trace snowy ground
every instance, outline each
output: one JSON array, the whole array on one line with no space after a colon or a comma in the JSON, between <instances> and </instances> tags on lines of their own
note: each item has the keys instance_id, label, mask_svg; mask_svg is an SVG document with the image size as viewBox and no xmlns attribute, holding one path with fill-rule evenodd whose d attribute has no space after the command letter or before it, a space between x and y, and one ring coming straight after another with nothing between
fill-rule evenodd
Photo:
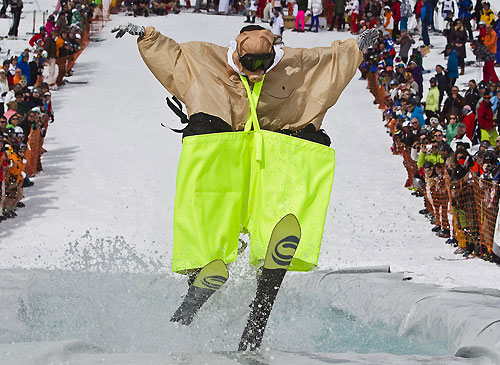
<instances>
[{"instance_id":1,"label":"snowy ground","mask_svg":"<svg viewBox=\"0 0 500 365\"><path fill-rule=\"evenodd\" d=\"M164 104L166 92L142 63L133 37L129 36L116 40L108 30L133 18L117 15L99 36L102 41L92 43L78 60L71 83L53 94L56 122L50 126L45 146L49 152L43 156L44 172L35 178L35 186L25 190L27 208L19 210L18 218L1 223L0 236L0 267L47 268L65 268L71 259L67 254L68 244L77 241L87 243L102 238L122 236L129 251L158 259L168 268L171 249L173 204L175 188L175 174L181 143L178 135L160 126L160 122L178 128L178 120ZM434 260L436 256L453 257L452 249L430 231L431 226L417 211L422 208L422 200L414 198L403 186L406 176L401 157L390 155L390 140L382 125L380 112L372 103L365 83L356 76L324 119L324 127L332 138L337 158L337 167L320 260L320 269L387 264L395 271L410 271L416 281L448 286L481 286L500 288L500 267L478 260L448 262ZM132 19L138 24L152 25L179 42L199 40L225 45L231 41L242 25L243 18L182 14L177 16ZM287 31L283 39L287 46L298 47L327 46L332 40L349 38L349 33L328 32L298 34ZM436 47L423 63L427 67L446 62L437 53L444 48L444 37L437 37L432 40ZM458 80L460 84L479 76L480 69L468 68L465 75Z\"/></svg>"}]
</instances>

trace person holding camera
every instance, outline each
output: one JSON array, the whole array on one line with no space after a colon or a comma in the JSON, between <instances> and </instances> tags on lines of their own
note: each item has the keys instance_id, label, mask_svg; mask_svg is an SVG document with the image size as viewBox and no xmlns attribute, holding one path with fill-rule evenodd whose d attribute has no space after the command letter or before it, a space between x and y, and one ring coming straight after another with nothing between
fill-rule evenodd
<instances>
[{"instance_id":1,"label":"person holding camera","mask_svg":"<svg viewBox=\"0 0 500 365\"><path fill-rule=\"evenodd\" d=\"M419 167L423 167L425 163L429 162L433 164L440 163L444 164L444 161L440 154L438 150L438 143L435 139L431 144L421 146L421 151L418 158L417 165Z\"/></svg>"}]
</instances>

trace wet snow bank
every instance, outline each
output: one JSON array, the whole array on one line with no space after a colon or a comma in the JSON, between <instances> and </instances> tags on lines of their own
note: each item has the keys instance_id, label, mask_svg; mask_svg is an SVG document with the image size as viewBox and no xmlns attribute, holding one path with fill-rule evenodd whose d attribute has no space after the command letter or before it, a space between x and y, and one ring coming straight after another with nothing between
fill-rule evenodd
<instances>
[{"instance_id":1,"label":"wet snow bank","mask_svg":"<svg viewBox=\"0 0 500 365\"><path fill-rule=\"evenodd\" d=\"M401 274L375 273L361 275L355 274L341 274L323 271L309 276L295 276L295 285L315 292L319 290L331 295L332 305L348 312L357 317L369 322L380 322L397 328L400 336L417 333L421 336L437 339L446 339L457 349L456 356L467 357L475 357L486 356L493 363L500 363L500 291L493 289L465 288L445 289L427 284L415 284L409 281L410 277Z\"/></svg>"}]
</instances>

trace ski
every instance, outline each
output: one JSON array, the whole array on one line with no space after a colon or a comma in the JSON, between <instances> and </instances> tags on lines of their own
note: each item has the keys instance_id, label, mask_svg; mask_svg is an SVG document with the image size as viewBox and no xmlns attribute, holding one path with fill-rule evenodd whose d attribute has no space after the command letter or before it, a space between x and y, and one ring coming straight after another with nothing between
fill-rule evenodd
<instances>
[{"instance_id":1,"label":"ski","mask_svg":"<svg viewBox=\"0 0 500 365\"><path fill-rule=\"evenodd\" d=\"M221 259L216 259L203 267L190 287L183 301L170 320L172 322L179 322L185 325L190 325L196 314L208 299L227 281L229 274L225 264Z\"/></svg>"},{"instance_id":2,"label":"ski","mask_svg":"<svg viewBox=\"0 0 500 365\"><path fill-rule=\"evenodd\" d=\"M294 214L288 214L280 220L274 228L269 242L263 268L261 274L258 279L256 295L251 305L251 309L248 320L240 341L238 351L256 350L260 347L268 320L275 300L284 277L292 260L299 243L301 235L300 225Z\"/></svg>"},{"instance_id":3,"label":"ski","mask_svg":"<svg viewBox=\"0 0 500 365\"><path fill-rule=\"evenodd\" d=\"M433 258L438 261L461 261L470 259L473 257L464 257L450 258L446 258L442 256L437 256Z\"/></svg>"}]
</instances>

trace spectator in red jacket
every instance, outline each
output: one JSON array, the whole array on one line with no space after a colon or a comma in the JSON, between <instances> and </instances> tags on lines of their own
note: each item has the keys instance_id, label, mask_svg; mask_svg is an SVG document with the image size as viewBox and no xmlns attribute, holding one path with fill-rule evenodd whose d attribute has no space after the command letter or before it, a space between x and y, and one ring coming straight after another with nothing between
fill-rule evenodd
<instances>
[{"instance_id":1,"label":"spectator in red jacket","mask_svg":"<svg viewBox=\"0 0 500 365\"><path fill-rule=\"evenodd\" d=\"M475 115L472 111L472 109L469 105L465 105L463 109L462 110L462 117L463 115L462 123L464 123L466 127L466 131L465 133L468 138L472 140L473 135L475 127L476 120L476 116Z\"/></svg>"},{"instance_id":2,"label":"spectator in red jacket","mask_svg":"<svg viewBox=\"0 0 500 365\"><path fill-rule=\"evenodd\" d=\"M479 127L481 131L481 141L487 140L493 145L495 145L495 141L498 136L498 132L496 131L495 126L493 120L493 115L491 99L491 95L486 93L483 97L483 100L480 104L477 110L477 114Z\"/></svg>"},{"instance_id":3,"label":"spectator in red jacket","mask_svg":"<svg viewBox=\"0 0 500 365\"><path fill-rule=\"evenodd\" d=\"M46 37L46 29L43 25L41 28L40 26L40 32L34 35L33 36L29 41L30 46L35 46L39 40L40 40L44 41ZM43 47L43 43L42 42L41 47Z\"/></svg>"},{"instance_id":4,"label":"spectator in red jacket","mask_svg":"<svg viewBox=\"0 0 500 365\"><path fill-rule=\"evenodd\" d=\"M417 0L415 7L415 15L417 22L418 32L421 36L422 30L422 25L421 12L423 5L423 1L421 0Z\"/></svg>"},{"instance_id":5,"label":"spectator in red jacket","mask_svg":"<svg viewBox=\"0 0 500 365\"><path fill-rule=\"evenodd\" d=\"M395 0L392 4L391 9L392 16L394 21L394 25L392 37L394 39L396 39L396 36L399 35L399 24L401 20L401 16L400 7L401 4L399 0Z\"/></svg>"},{"instance_id":6,"label":"spectator in red jacket","mask_svg":"<svg viewBox=\"0 0 500 365\"><path fill-rule=\"evenodd\" d=\"M7 59L3 61L3 65L2 67L5 72L5 74L7 78L9 87L14 83L14 78L13 74L9 71L10 69L10 61Z\"/></svg>"}]
</instances>

